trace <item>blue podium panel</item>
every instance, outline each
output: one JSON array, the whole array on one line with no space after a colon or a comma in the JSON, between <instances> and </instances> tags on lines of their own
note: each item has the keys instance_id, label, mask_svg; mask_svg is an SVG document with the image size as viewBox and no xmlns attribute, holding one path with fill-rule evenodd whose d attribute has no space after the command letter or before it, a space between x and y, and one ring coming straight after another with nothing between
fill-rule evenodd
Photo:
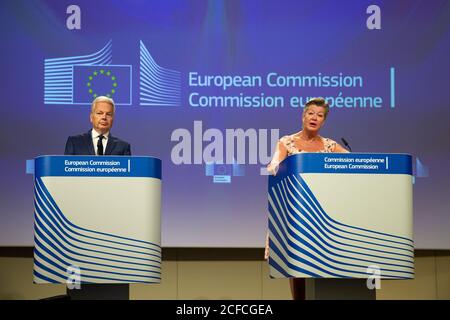
<instances>
[{"instance_id":1,"label":"blue podium panel","mask_svg":"<svg viewBox=\"0 0 450 320\"><path fill-rule=\"evenodd\" d=\"M34 283L64 283L78 279L80 283L159 283L161 276L161 237L160 226L161 190L161 160L148 157L97 156L43 156L35 159L35 218Z\"/></svg>"},{"instance_id":2,"label":"blue podium panel","mask_svg":"<svg viewBox=\"0 0 450 320\"><path fill-rule=\"evenodd\" d=\"M403 154L357 154L301 153L287 158L280 165L276 176L270 176L268 193L270 257L269 261L271 277L352 278L365 278L376 274L385 279L409 279L414 277L413 209L412 204L412 171L411 156Z\"/></svg>"}]
</instances>

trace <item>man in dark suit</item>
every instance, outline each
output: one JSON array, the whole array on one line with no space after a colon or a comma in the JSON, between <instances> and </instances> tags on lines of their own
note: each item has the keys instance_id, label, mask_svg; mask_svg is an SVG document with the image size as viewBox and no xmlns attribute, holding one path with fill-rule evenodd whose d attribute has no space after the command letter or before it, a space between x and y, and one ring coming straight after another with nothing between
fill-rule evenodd
<instances>
[{"instance_id":1,"label":"man in dark suit","mask_svg":"<svg viewBox=\"0 0 450 320\"><path fill-rule=\"evenodd\" d=\"M113 124L115 109L114 100L104 96L99 96L93 102L91 107L90 120L93 128L86 133L68 138L65 149L65 155L131 155L131 151L130 144L111 135L110 130ZM68 288L66 297L73 300L84 299L108 299L125 300L129 299L129 284L84 284L80 290L72 289Z\"/></svg>"},{"instance_id":2,"label":"man in dark suit","mask_svg":"<svg viewBox=\"0 0 450 320\"><path fill-rule=\"evenodd\" d=\"M131 151L130 144L111 135L110 130L113 124L115 109L114 101L110 98L103 96L98 96L93 102L91 108L90 118L93 128L86 133L75 136L70 136L67 141L65 149L65 155L131 155Z\"/></svg>"}]
</instances>

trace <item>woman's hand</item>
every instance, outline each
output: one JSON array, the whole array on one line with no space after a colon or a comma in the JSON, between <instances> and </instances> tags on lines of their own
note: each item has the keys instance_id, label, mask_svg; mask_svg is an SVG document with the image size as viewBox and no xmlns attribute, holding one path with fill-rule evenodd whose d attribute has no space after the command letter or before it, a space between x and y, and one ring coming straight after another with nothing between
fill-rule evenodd
<instances>
[{"instance_id":1,"label":"woman's hand","mask_svg":"<svg viewBox=\"0 0 450 320\"><path fill-rule=\"evenodd\" d=\"M267 167L267 169L268 173L274 176L275 176L278 170L279 165L280 164L275 161L272 161Z\"/></svg>"},{"instance_id":2,"label":"woman's hand","mask_svg":"<svg viewBox=\"0 0 450 320\"><path fill-rule=\"evenodd\" d=\"M267 260L269 259L269 233L267 233L266 239L265 250L264 255L264 259Z\"/></svg>"},{"instance_id":3,"label":"woman's hand","mask_svg":"<svg viewBox=\"0 0 450 320\"><path fill-rule=\"evenodd\" d=\"M275 151L271 161L267 167L267 170L270 174L275 176L278 170L279 165L287 156L287 150L283 143L279 140L277 143Z\"/></svg>"}]
</instances>

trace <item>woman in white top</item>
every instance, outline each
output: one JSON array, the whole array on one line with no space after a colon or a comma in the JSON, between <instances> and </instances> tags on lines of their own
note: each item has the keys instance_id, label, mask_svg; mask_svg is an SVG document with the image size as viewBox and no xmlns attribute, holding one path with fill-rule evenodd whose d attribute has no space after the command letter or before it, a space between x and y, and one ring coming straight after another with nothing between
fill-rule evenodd
<instances>
[{"instance_id":1,"label":"woman in white top","mask_svg":"<svg viewBox=\"0 0 450 320\"><path fill-rule=\"evenodd\" d=\"M286 158L291 155L304 152L343 153L348 151L331 139L320 136L319 132L323 125L327 117L329 110L329 106L325 99L321 98L313 98L306 103L304 109L302 117L302 130L291 135L287 135L280 138L277 144L275 152L271 161L267 168L271 174L276 175L280 163ZM290 281L292 295L294 300L305 300L305 278L291 278ZM269 256L269 238L267 235L265 255L266 260Z\"/></svg>"}]
</instances>

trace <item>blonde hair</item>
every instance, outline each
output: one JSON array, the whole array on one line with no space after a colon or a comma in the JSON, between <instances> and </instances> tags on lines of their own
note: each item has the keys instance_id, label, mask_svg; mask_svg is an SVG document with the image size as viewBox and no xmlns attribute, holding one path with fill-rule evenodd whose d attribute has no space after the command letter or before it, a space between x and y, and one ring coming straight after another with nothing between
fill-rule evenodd
<instances>
[{"instance_id":1,"label":"blonde hair","mask_svg":"<svg viewBox=\"0 0 450 320\"><path fill-rule=\"evenodd\" d=\"M305 114L308 109L311 105L314 105L325 108L324 115L325 120L329 111L329 105L325 99L321 97L316 97L318 98L313 98L307 101L304 107L303 115Z\"/></svg>"}]
</instances>

